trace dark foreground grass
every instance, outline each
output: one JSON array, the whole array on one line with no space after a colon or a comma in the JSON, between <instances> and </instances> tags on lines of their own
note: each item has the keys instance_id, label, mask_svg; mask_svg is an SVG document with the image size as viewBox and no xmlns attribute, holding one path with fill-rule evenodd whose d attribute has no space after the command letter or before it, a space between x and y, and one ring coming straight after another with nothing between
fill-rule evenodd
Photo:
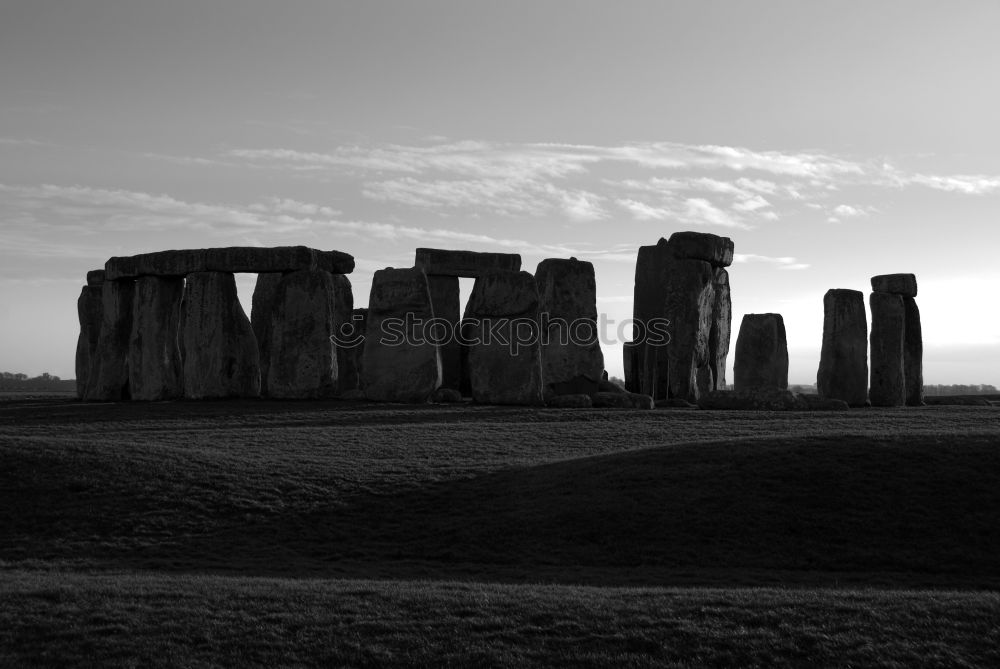
<instances>
[{"instance_id":1,"label":"dark foreground grass","mask_svg":"<svg viewBox=\"0 0 1000 669\"><path fill-rule=\"evenodd\" d=\"M1000 662L1000 596L994 593L740 589L722 590L493 585L457 583L302 580L146 575L69 575L16 571L0 574L0 662L1 666L243 666L411 666L498 667L719 666L766 667L882 666L886 667L997 666Z\"/></svg>"},{"instance_id":2,"label":"dark foreground grass","mask_svg":"<svg viewBox=\"0 0 1000 669\"><path fill-rule=\"evenodd\" d=\"M0 410L0 560L9 567L129 569L261 575L659 585L852 585L983 588L1000 586L1000 412L991 406L835 413L564 411L482 408L416 408L314 403L221 402L111 405L8 405Z\"/></svg>"}]
</instances>

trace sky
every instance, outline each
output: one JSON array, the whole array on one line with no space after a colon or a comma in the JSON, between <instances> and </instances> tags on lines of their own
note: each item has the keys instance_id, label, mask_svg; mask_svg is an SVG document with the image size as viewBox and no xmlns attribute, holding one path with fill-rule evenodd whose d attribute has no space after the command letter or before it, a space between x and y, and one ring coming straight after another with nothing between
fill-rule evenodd
<instances>
[{"instance_id":1,"label":"sky","mask_svg":"<svg viewBox=\"0 0 1000 669\"><path fill-rule=\"evenodd\" d=\"M379 268L412 266L416 246L520 253L529 272L545 257L577 257L594 263L608 372L622 375L619 327L631 314L636 250L682 229L732 237L737 257L730 270L735 340L743 313L778 312L785 318L790 358L789 383L815 383L823 325L823 294L832 287L870 292L871 275L900 272L916 273L923 321L925 383L1000 383L1000 316L992 306L1000 281L993 254L1000 240L1000 86L999 2L890 1L449 1L76 0L0 0L0 370L71 377L78 327L75 304L87 272L113 256L176 248L297 244L352 253L358 262L352 278L356 306L366 306L372 273ZM255 277L238 275L241 300L248 305Z\"/></svg>"}]
</instances>

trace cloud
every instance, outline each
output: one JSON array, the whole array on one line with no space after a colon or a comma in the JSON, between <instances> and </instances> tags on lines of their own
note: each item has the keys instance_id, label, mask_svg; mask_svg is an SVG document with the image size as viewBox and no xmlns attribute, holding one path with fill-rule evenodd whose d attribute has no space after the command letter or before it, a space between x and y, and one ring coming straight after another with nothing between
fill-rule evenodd
<instances>
[{"instance_id":1,"label":"cloud","mask_svg":"<svg viewBox=\"0 0 1000 669\"><path fill-rule=\"evenodd\" d=\"M980 195L990 193L1000 189L1000 176L970 175L942 176L931 176L920 174L915 174L907 178L910 183L917 184L944 191L975 195Z\"/></svg>"},{"instance_id":2,"label":"cloud","mask_svg":"<svg viewBox=\"0 0 1000 669\"><path fill-rule=\"evenodd\" d=\"M811 266L806 263L799 262L795 257L776 257L754 254L734 254L734 263L764 263L774 265L777 269L788 270L799 270L806 269Z\"/></svg>"}]
</instances>

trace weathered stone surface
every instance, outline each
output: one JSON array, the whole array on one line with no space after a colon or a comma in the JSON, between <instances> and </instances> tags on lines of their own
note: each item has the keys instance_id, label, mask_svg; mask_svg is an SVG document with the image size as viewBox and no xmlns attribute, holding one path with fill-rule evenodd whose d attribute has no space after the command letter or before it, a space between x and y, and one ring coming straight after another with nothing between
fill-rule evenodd
<instances>
[{"instance_id":1,"label":"weathered stone surface","mask_svg":"<svg viewBox=\"0 0 1000 669\"><path fill-rule=\"evenodd\" d=\"M808 410L831 411L845 411L849 409L849 405L846 401L839 399L822 397L817 394L799 394L798 396L805 404Z\"/></svg>"},{"instance_id":2,"label":"weathered stone surface","mask_svg":"<svg viewBox=\"0 0 1000 669\"><path fill-rule=\"evenodd\" d=\"M669 409L697 409L698 405L679 398L671 398L669 399L663 399L655 401L655 406L658 410L662 408Z\"/></svg>"},{"instance_id":3,"label":"weathered stone surface","mask_svg":"<svg viewBox=\"0 0 1000 669\"><path fill-rule=\"evenodd\" d=\"M97 349L102 322L102 287L98 285L88 285L83 287L77 304L80 329L76 352L75 365L77 397L81 399L86 397L88 381Z\"/></svg>"},{"instance_id":4,"label":"weathered stone surface","mask_svg":"<svg viewBox=\"0 0 1000 669\"><path fill-rule=\"evenodd\" d=\"M180 398L183 394L182 363L178 341L179 320L185 280L178 277L161 277L147 276L136 279L133 306L132 328L129 343L129 383L131 400L157 401Z\"/></svg>"},{"instance_id":5,"label":"weathered stone surface","mask_svg":"<svg viewBox=\"0 0 1000 669\"><path fill-rule=\"evenodd\" d=\"M461 390L462 357L460 337L456 336L461 320L460 286L458 276L428 275L428 282L435 319L439 322L433 326L434 340L440 342L439 349L442 367L442 388Z\"/></svg>"},{"instance_id":6,"label":"weathered stone surface","mask_svg":"<svg viewBox=\"0 0 1000 669\"><path fill-rule=\"evenodd\" d=\"M333 319L333 340L336 352L337 368L337 387L339 392L360 388L358 357L352 349L357 345L357 340L364 333L355 333L353 320L354 308L353 289L349 278L342 274L331 274L334 290Z\"/></svg>"},{"instance_id":7,"label":"weathered stone surface","mask_svg":"<svg viewBox=\"0 0 1000 669\"><path fill-rule=\"evenodd\" d=\"M628 392L625 388L607 379L603 379L597 383L597 392L612 392L623 393Z\"/></svg>"},{"instance_id":8,"label":"weathered stone surface","mask_svg":"<svg viewBox=\"0 0 1000 669\"><path fill-rule=\"evenodd\" d=\"M897 294L906 297L916 297L917 293L917 282L914 274L904 273L880 275L871 278L871 284L873 292L879 292Z\"/></svg>"},{"instance_id":9,"label":"weathered stone surface","mask_svg":"<svg viewBox=\"0 0 1000 669\"><path fill-rule=\"evenodd\" d=\"M234 275L226 272L196 272L187 276L182 311L182 322L184 397L192 399L239 397L257 397L260 391L259 351L250 323L238 299Z\"/></svg>"},{"instance_id":10,"label":"weathered stone surface","mask_svg":"<svg viewBox=\"0 0 1000 669\"><path fill-rule=\"evenodd\" d=\"M538 264L535 275L540 301L539 311L542 340L541 352L543 364L543 395L547 398L558 395L596 392L604 370L604 361L597 328L596 281L592 263L571 258L567 259L546 259Z\"/></svg>"},{"instance_id":11,"label":"weathered stone surface","mask_svg":"<svg viewBox=\"0 0 1000 669\"><path fill-rule=\"evenodd\" d=\"M352 312L352 319L351 338L348 342L341 345L339 350L345 360L344 365L349 371L353 367L357 376L357 387L362 389L364 383L363 364L364 350L367 328L368 308L355 308ZM338 365L342 359L338 356Z\"/></svg>"},{"instance_id":12,"label":"weathered stone surface","mask_svg":"<svg viewBox=\"0 0 1000 669\"><path fill-rule=\"evenodd\" d=\"M853 406L865 406L868 401L868 364L867 359L868 331L863 292L845 289L829 289L824 297L824 324L821 355L817 377L817 389L820 397L842 400Z\"/></svg>"},{"instance_id":13,"label":"weathered stone surface","mask_svg":"<svg viewBox=\"0 0 1000 669\"><path fill-rule=\"evenodd\" d=\"M425 248L417 248L415 254L415 266L421 268L429 275L439 275L476 278L481 276L486 272L499 270L510 271L519 271L521 267L521 258L519 254L485 253L456 250L448 250Z\"/></svg>"},{"instance_id":14,"label":"weathered stone surface","mask_svg":"<svg viewBox=\"0 0 1000 669\"><path fill-rule=\"evenodd\" d=\"M592 395L592 400L594 408L624 408L633 409L652 410L655 405L652 397L639 393L631 393L599 392Z\"/></svg>"},{"instance_id":15,"label":"weathered stone surface","mask_svg":"<svg viewBox=\"0 0 1000 669\"><path fill-rule=\"evenodd\" d=\"M258 347L260 376L261 376L260 392L263 397L269 397L268 378L270 368L272 323L278 286L282 277L281 273L258 273L252 298L251 311L251 324Z\"/></svg>"},{"instance_id":16,"label":"weathered stone surface","mask_svg":"<svg viewBox=\"0 0 1000 669\"><path fill-rule=\"evenodd\" d=\"M871 361L869 398L873 406L902 406L906 400L905 367L904 363L905 311L904 298L897 294L882 292L873 292L870 296L870 304L872 323L870 339Z\"/></svg>"},{"instance_id":17,"label":"weathered stone surface","mask_svg":"<svg viewBox=\"0 0 1000 669\"><path fill-rule=\"evenodd\" d=\"M537 285L529 272L495 271L485 273L477 279L469 299L463 321L463 330L469 338L468 364L472 398L477 402L491 404L538 405L543 404L540 335L538 319L539 299Z\"/></svg>"},{"instance_id":18,"label":"weathered stone surface","mask_svg":"<svg viewBox=\"0 0 1000 669\"><path fill-rule=\"evenodd\" d=\"M105 282L106 273L104 269L97 270L88 271L86 276L87 286L94 287L100 287Z\"/></svg>"},{"instance_id":19,"label":"weathered stone surface","mask_svg":"<svg viewBox=\"0 0 1000 669\"><path fill-rule=\"evenodd\" d=\"M548 398L546 402L547 406L553 408L590 408L594 405L591 396L587 394L569 394L565 395L559 395Z\"/></svg>"},{"instance_id":20,"label":"weathered stone surface","mask_svg":"<svg viewBox=\"0 0 1000 669\"><path fill-rule=\"evenodd\" d=\"M461 394L458 390L451 388L445 388L443 387L434 392L433 399L433 403L460 403L463 399Z\"/></svg>"},{"instance_id":21,"label":"weathered stone surface","mask_svg":"<svg viewBox=\"0 0 1000 669\"><path fill-rule=\"evenodd\" d=\"M668 241L675 257L682 259L693 259L706 261L719 268L731 265L734 257L734 244L730 238L718 236L713 234L687 231L673 233Z\"/></svg>"},{"instance_id":22,"label":"weathered stone surface","mask_svg":"<svg viewBox=\"0 0 1000 669\"><path fill-rule=\"evenodd\" d=\"M129 338L131 334L134 290L134 281L130 280L106 281L101 288L102 293L101 324L97 347L93 357L84 399L92 401L119 401L130 397L128 384L129 380L128 364L129 352Z\"/></svg>"},{"instance_id":23,"label":"weathered stone surface","mask_svg":"<svg viewBox=\"0 0 1000 669\"><path fill-rule=\"evenodd\" d=\"M710 368L709 345L714 319L716 270L708 261L676 257L672 243L662 238L657 245L640 247L636 267L633 345L636 350L626 367L626 384L629 389L652 395L656 399L675 397L695 401L699 394L699 368L703 387L713 387L716 383L705 368ZM725 298L720 298L717 351L728 350L728 344L721 341L724 332L722 320ZM668 344L662 345L663 338L657 336L659 328L668 335ZM719 275L719 281L725 279L728 287L728 276Z\"/></svg>"},{"instance_id":24,"label":"weathered stone surface","mask_svg":"<svg viewBox=\"0 0 1000 669\"><path fill-rule=\"evenodd\" d=\"M809 408L806 400L790 391L775 387L757 386L742 390L726 391L719 390L711 392L699 399L698 407L702 409L721 410L766 410L773 411L796 410L805 410Z\"/></svg>"},{"instance_id":25,"label":"weathered stone surface","mask_svg":"<svg viewBox=\"0 0 1000 669\"><path fill-rule=\"evenodd\" d=\"M731 297L728 272L720 267L715 269L713 280L713 300L707 356L707 364L699 369L698 385L699 394L725 388L726 384L726 369L731 337Z\"/></svg>"},{"instance_id":26,"label":"weathered stone surface","mask_svg":"<svg viewBox=\"0 0 1000 669\"><path fill-rule=\"evenodd\" d=\"M348 254L337 251L320 251L302 246L283 247L232 247L184 250L170 250L124 257L113 257L105 264L106 280L113 280L147 275L158 276L184 276L191 273L211 271L228 272L264 273L289 272L304 269L322 269L332 273L343 274L351 273L354 268L354 258Z\"/></svg>"},{"instance_id":27,"label":"weathered stone surface","mask_svg":"<svg viewBox=\"0 0 1000 669\"><path fill-rule=\"evenodd\" d=\"M398 269L389 268L375 272L372 283L363 356L362 373L363 384L367 397L372 400L414 403L427 403L441 383L441 365L438 350L427 331L427 323L434 318L427 278L420 268Z\"/></svg>"},{"instance_id":28,"label":"weathered stone surface","mask_svg":"<svg viewBox=\"0 0 1000 669\"><path fill-rule=\"evenodd\" d=\"M271 319L270 354L267 388L270 397L286 399L299 399L331 397L337 393L337 349L331 337L334 331L335 291L333 276L324 270L300 270L283 275L276 288L273 315Z\"/></svg>"},{"instance_id":29,"label":"weathered stone surface","mask_svg":"<svg viewBox=\"0 0 1000 669\"><path fill-rule=\"evenodd\" d=\"M904 297L904 311L905 315L904 334L904 374L906 393L906 405L911 406L924 406L924 398L922 368L922 355L923 351L922 336L922 329L919 310L914 298L910 297Z\"/></svg>"},{"instance_id":30,"label":"weathered stone surface","mask_svg":"<svg viewBox=\"0 0 1000 669\"><path fill-rule=\"evenodd\" d=\"M772 388L787 389L788 359L786 333L781 314L767 313L765 314L745 314L742 322L736 344L734 366L734 390L745 391L755 388Z\"/></svg>"}]
</instances>

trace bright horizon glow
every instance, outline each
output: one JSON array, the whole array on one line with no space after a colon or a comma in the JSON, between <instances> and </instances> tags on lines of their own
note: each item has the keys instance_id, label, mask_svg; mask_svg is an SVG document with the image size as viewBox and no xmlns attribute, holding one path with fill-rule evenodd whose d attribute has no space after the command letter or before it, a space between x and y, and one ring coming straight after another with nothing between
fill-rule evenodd
<instances>
[{"instance_id":1,"label":"bright horizon glow","mask_svg":"<svg viewBox=\"0 0 1000 669\"><path fill-rule=\"evenodd\" d=\"M75 302L87 271L102 266L108 257L175 248L298 244L354 254L355 304L365 306L374 270L412 265L416 246L520 253L529 272L545 257L577 257L595 263L599 311L618 322L631 317L636 249L683 229L732 237L738 258L730 269L734 313L731 352L743 313L781 312L787 326L791 384L814 384L822 335L822 298L830 287L870 291L870 276L898 272L916 273L925 342L925 383L1000 383L1000 318L983 300L1000 292L1000 273L990 267L1000 236L1000 135L992 112L1000 106L993 65L1000 60L1000 4L970 0L945 5L917 0L738 3L718 1L599 3L449 1L344 3L302 0L279 7L261 0L153 3L112 0L64 4L14 0L0 14L0 323L0 370L72 378L77 329ZM622 377L621 347L604 347L608 372ZM237 277L241 300L248 312L253 277Z\"/></svg>"}]
</instances>

